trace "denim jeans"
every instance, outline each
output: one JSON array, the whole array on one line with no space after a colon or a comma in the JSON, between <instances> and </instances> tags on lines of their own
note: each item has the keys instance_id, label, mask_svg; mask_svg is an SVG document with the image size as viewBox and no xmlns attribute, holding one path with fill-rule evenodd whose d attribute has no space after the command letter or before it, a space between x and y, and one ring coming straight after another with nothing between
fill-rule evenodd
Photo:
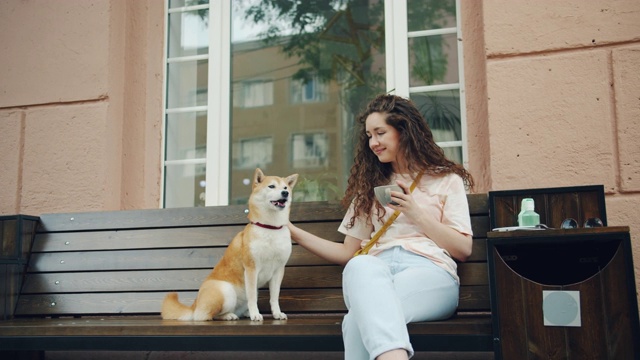
<instances>
[{"instance_id":1,"label":"denim jeans","mask_svg":"<svg viewBox=\"0 0 640 360\"><path fill-rule=\"evenodd\" d=\"M357 256L348 262L343 272L343 293L348 312L342 324L346 360L374 359L382 353L396 349L405 349L411 358L414 352L410 342L406 324L412 322L442 320L451 317L457 308L459 293L459 286L450 274L427 258L407 251L399 247L395 247L374 256L368 255Z\"/></svg>"}]
</instances>

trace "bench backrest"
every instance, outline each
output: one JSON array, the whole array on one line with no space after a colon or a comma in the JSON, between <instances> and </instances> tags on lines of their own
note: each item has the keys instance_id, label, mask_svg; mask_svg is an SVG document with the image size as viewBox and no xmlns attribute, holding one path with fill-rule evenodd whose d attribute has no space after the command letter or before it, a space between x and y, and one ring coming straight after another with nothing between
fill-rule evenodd
<instances>
[{"instance_id":1,"label":"bench backrest","mask_svg":"<svg viewBox=\"0 0 640 360\"><path fill-rule=\"evenodd\" d=\"M202 281L221 257L229 242L247 223L245 207L233 205L216 207L51 214L42 215L35 238L27 272L14 316L54 316L158 314L161 302L167 292L178 291L183 302L188 304L192 302ZM294 244L281 292L281 307L285 313L340 313L345 311L341 288L341 267L326 262ZM462 281L459 311L490 311L486 256L486 235L489 224L487 194L468 195L474 233L473 255L468 261L459 265L459 273ZM293 204L291 220L306 230L333 241L342 241L343 236L336 231L345 211L338 204L316 203ZM267 290L261 290L259 306L264 313L268 308Z\"/></svg>"}]
</instances>

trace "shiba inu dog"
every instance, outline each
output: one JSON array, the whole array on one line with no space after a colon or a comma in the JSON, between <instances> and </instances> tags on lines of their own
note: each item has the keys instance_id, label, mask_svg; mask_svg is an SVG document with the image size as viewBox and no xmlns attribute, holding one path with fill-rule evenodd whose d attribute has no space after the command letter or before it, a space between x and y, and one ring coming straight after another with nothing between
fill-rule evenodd
<instances>
[{"instance_id":1,"label":"shiba inu dog","mask_svg":"<svg viewBox=\"0 0 640 360\"><path fill-rule=\"evenodd\" d=\"M296 183L299 174L294 174L285 178L274 176L265 176L260 169L255 169L252 192L249 199L249 224L233 238L222 258L202 284L195 300L190 307L179 302L177 293L168 293L163 302L161 313L163 319L194 320L235 320L244 315L255 321L262 321L263 317L259 312L257 304L259 287L269 284L271 313L275 319L287 319L286 314L282 313L279 304L279 293L286 265L291 253L291 236L288 227L292 190Z\"/></svg>"}]
</instances>

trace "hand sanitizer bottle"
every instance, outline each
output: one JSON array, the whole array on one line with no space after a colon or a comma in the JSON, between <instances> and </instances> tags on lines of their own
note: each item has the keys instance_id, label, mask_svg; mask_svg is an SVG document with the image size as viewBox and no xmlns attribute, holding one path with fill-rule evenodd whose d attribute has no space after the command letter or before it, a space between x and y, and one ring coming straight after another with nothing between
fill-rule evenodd
<instances>
[{"instance_id":1,"label":"hand sanitizer bottle","mask_svg":"<svg viewBox=\"0 0 640 360\"><path fill-rule=\"evenodd\" d=\"M534 199L530 198L523 198L521 205L521 210L518 216L518 225L522 227L525 226L535 226L540 224L540 216L534 211L535 207Z\"/></svg>"}]
</instances>

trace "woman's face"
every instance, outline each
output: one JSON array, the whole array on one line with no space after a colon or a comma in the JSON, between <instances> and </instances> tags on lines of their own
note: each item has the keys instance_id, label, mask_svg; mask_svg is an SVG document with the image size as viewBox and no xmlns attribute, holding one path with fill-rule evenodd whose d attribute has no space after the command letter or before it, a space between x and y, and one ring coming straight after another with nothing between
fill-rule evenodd
<instances>
[{"instance_id":1,"label":"woman's face","mask_svg":"<svg viewBox=\"0 0 640 360\"><path fill-rule=\"evenodd\" d=\"M366 118L365 125L366 134L369 139L369 147L382 163L391 163L395 170L397 170L399 160L400 134L393 126L386 124L386 114L376 112L371 114Z\"/></svg>"}]
</instances>

